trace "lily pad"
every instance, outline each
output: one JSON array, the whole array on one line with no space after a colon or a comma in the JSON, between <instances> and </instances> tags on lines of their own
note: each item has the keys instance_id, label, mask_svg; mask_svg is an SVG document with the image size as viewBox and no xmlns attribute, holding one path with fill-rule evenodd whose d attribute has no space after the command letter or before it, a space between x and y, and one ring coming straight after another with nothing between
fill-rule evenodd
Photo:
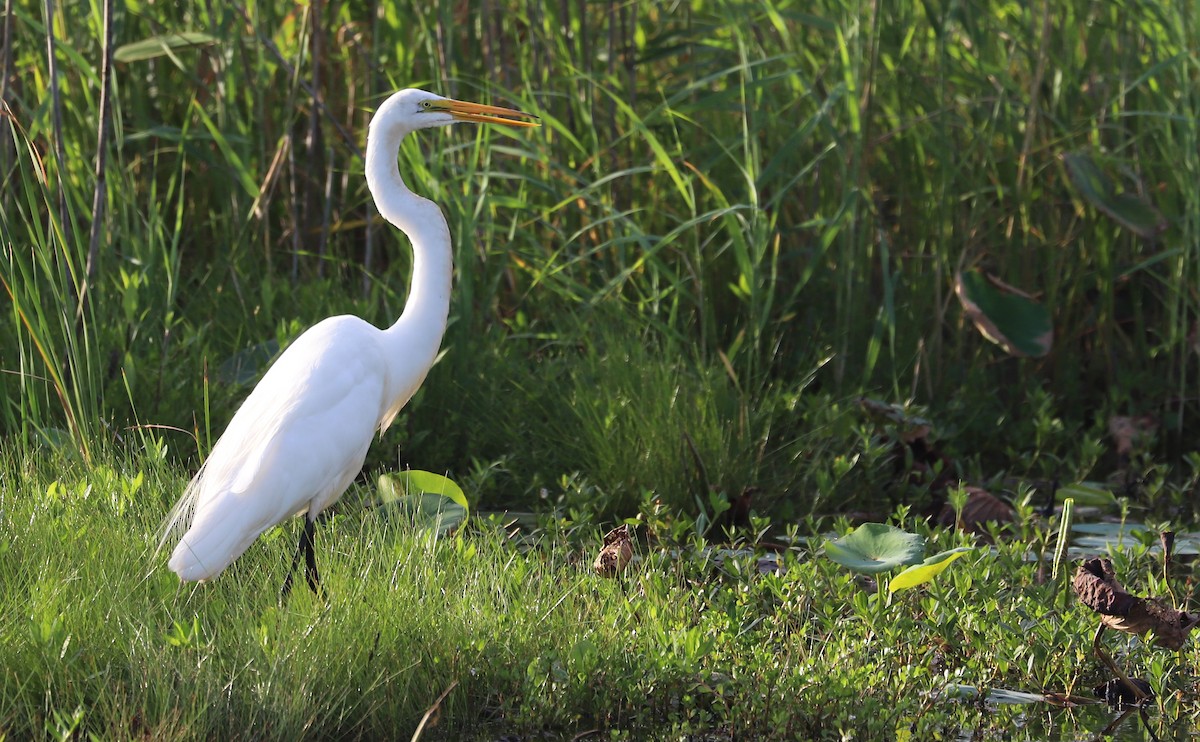
<instances>
[{"instance_id":1,"label":"lily pad","mask_svg":"<svg viewBox=\"0 0 1200 742\"><path fill-rule=\"evenodd\" d=\"M957 559L975 550L970 547L960 547L941 552L924 560L921 564L910 567L894 577L889 584L889 592L912 588L934 579Z\"/></svg>"},{"instance_id":2,"label":"lily pad","mask_svg":"<svg viewBox=\"0 0 1200 742\"><path fill-rule=\"evenodd\" d=\"M918 564L924 559L925 539L921 536L885 524L865 523L850 533L838 539L824 543L826 556L841 565L858 572L868 574L877 574L897 567Z\"/></svg>"},{"instance_id":3,"label":"lily pad","mask_svg":"<svg viewBox=\"0 0 1200 742\"><path fill-rule=\"evenodd\" d=\"M1150 532L1146 526L1135 523L1081 523L1073 525L1072 531L1097 536L1116 538L1124 536L1144 534Z\"/></svg>"},{"instance_id":4,"label":"lily pad","mask_svg":"<svg viewBox=\"0 0 1200 742\"><path fill-rule=\"evenodd\" d=\"M987 339L999 345L1010 355L1021 357L1043 357L1050 351L1053 343L1053 330L1049 310L1029 295L977 270L962 271L956 276L955 291L966 314Z\"/></svg>"}]
</instances>

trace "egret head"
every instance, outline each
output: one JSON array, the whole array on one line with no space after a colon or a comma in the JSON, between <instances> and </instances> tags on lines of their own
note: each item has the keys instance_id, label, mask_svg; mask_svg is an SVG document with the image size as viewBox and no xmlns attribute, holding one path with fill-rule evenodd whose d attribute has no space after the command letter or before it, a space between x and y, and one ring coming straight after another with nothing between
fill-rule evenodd
<instances>
[{"instance_id":1,"label":"egret head","mask_svg":"<svg viewBox=\"0 0 1200 742\"><path fill-rule=\"evenodd\" d=\"M417 89L405 89L394 94L381 105L371 122L371 130L381 127L402 133L419 129L443 126L458 122L488 123L517 127L538 127L535 116L512 109L455 100Z\"/></svg>"}]
</instances>

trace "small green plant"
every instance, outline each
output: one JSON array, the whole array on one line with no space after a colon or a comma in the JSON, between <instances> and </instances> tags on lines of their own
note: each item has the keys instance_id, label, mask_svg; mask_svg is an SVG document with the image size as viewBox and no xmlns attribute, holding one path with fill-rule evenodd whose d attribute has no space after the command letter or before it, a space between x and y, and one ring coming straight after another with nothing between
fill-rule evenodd
<instances>
[{"instance_id":1,"label":"small green plant","mask_svg":"<svg viewBox=\"0 0 1200 742\"><path fill-rule=\"evenodd\" d=\"M866 523L839 539L824 542L825 555L835 562L856 572L873 575L880 574L901 566L908 567L889 580L889 593L918 586L934 579L959 558L975 550L969 547L958 547L924 558L926 542L922 536L881 523Z\"/></svg>"}]
</instances>

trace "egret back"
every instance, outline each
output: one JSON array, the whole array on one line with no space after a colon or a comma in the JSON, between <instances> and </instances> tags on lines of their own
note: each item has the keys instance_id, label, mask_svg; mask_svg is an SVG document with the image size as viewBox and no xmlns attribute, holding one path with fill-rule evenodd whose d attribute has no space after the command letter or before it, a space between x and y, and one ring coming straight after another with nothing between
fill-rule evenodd
<instances>
[{"instance_id":1,"label":"egret back","mask_svg":"<svg viewBox=\"0 0 1200 742\"><path fill-rule=\"evenodd\" d=\"M300 336L272 366L240 408L169 517L163 540L187 523L187 527L168 564L184 580L213 579L244 551L262 532L296 514L307 513L314 517L340 497L360 470L373 435L392 402L384 397L388 383L380 330L358 318L345 316L326 319Z\"/></svg>"}]
</instances>

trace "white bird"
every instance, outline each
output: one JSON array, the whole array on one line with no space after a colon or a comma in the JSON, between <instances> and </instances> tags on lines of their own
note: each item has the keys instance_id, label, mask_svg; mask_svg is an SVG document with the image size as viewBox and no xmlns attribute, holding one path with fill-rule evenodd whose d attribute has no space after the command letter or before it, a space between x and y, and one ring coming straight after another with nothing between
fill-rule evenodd
<instances>
[{"instance_id":1,"label":"white bird","mask_svg":"<svg viewBox=\"0 0 1200 742\"><path fill-rule=\"evenodd\" d=\"M307 517L280 597L286 596L302 553L306 560L306 580L314 593L320 594L313 540L315 518L341 497L361 469L373 435L386 429L420 386L435 359L447 324L452 272L451 236L438 205L409 191L398 170L397 155L402 139L412 131L460 122L490 123L519 127L538 126L531 115L510 109L452 100L414 88L395 93L380 106L369 124L365 164L365 177L379 213L409 237L414 255L410 293L402 315L384 331L355 316L328 317L299 336L270 368L244 402L166 520L159 548L175 533L187 527L167 564L184 582L215 579L266 530L297 514Z\"/></svg>"}]
</instances>

